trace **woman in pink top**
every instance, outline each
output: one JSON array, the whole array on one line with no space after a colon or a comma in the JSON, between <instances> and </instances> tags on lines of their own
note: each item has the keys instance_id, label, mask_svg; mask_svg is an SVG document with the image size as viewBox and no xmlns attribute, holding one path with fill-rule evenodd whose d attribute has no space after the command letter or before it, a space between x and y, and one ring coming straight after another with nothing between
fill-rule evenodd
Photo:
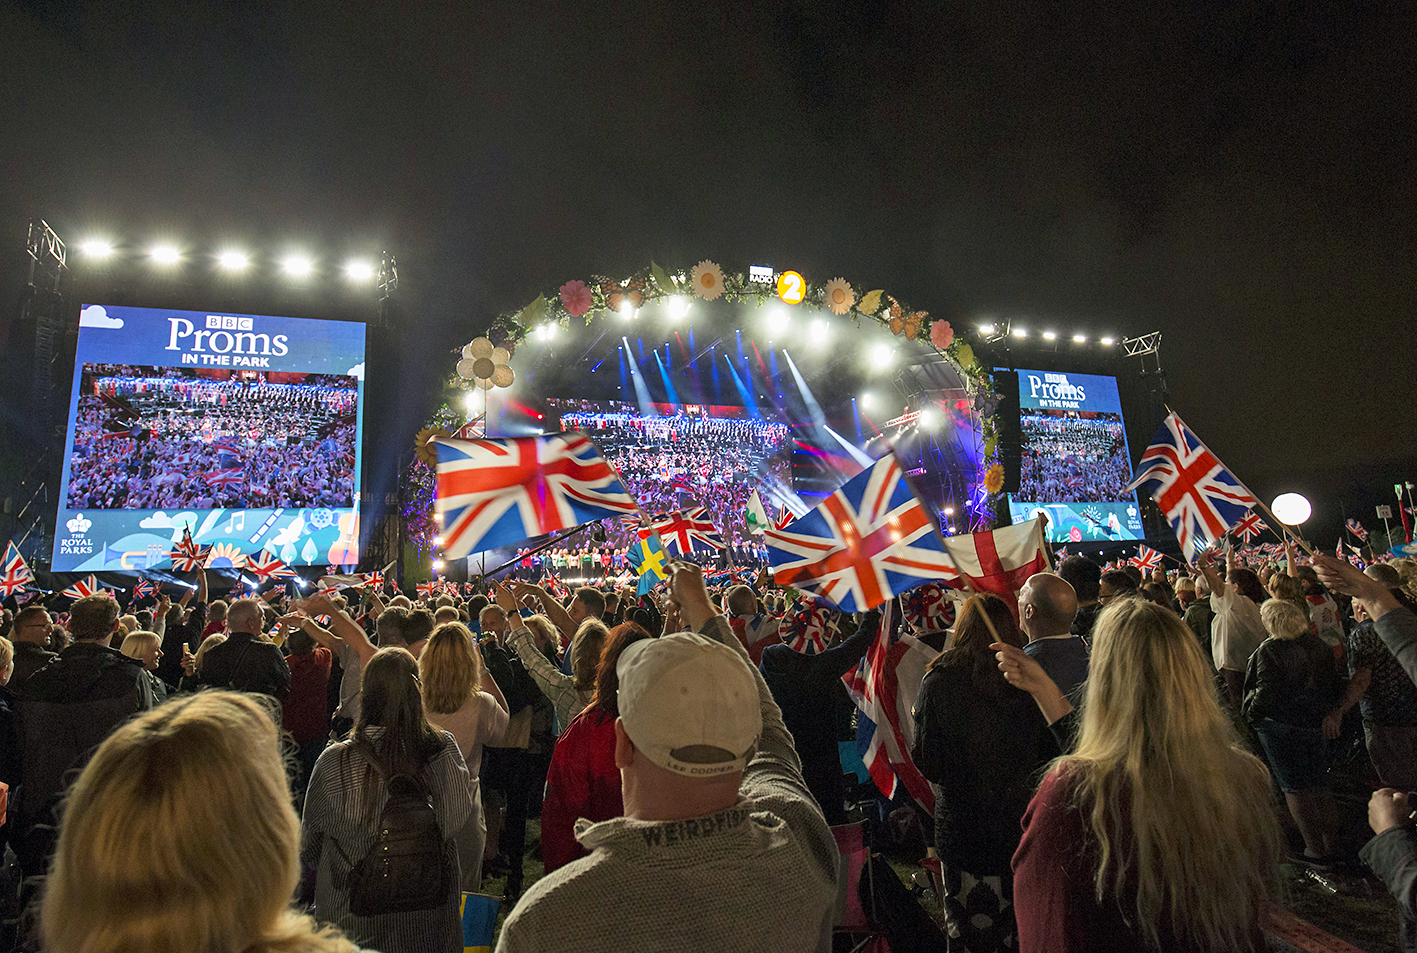
<instances>
[{"instance_id":1,"label":"woman in pink top","mask_svg":"<svg viewBox=\"0 0 1417 953\"><path fill-rule=\"evenodd\" d=\"M453 734L468 766L473 810L457 838L464 890L475 891L480 887L483 855L486 843L486 827L480 794L479 776L483 745L501 737L509 721L505 698L485 668L477 644L467 627L456 621L438 626L428 640L418 662L425 712L429 724Z\"/></svg>"}]
</instances>

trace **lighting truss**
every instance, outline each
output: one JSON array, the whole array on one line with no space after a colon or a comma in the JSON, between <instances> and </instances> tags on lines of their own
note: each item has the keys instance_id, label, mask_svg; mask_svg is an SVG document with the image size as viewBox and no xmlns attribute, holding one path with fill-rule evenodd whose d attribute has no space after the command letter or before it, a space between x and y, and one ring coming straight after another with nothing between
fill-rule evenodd
<instances>
[{"instance_id":1,"label":"lighting truss","mask_svg":"<svg viewBox=\"0 0 1417 953\"><path fill-rule=\"evenodd\" d=\"M1162 335L1161 331L1155 331L1133 338L1126 338L1121 341L1126 357L1143 357L1158 353Z\"/></svg>"}]
</instances>

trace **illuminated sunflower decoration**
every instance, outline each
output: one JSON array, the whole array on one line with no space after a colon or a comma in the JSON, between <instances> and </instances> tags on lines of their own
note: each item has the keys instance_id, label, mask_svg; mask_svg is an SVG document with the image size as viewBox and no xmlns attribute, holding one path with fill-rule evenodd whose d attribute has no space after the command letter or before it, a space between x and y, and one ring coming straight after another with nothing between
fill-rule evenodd
<instances>
[{"instance_id":1,"label":"illuminated sunflower decoration","mask_svg":"<svg viewBox=\"0 0 1417 953\"><path fill-rule=\"evenodd\" d=\"M436 446L433 442L436 437L452 437L454 433L444 428L437 428L425 427L415 436L415 453L418 459L429 467L437 467L437 453Z\"/></svg>"},{"instance_id":2,"label":"illuminated sunflower decoration","mask_svg":"<svg viewBox=\"0 0 1417 953\"><path fill-rule=\"evenodd\" d=\"M844 279L839 277L832 279L825 284L823 295L823 301L828 310L837 315L846 315L857 299L851 285Z\"/></svg>"},{"instance_id":3,"label":"illuminated sunflower decoration","mask_svg":"<svg viewBox=\"0 0 1417 953\"><path fill-rule=\"evenodd\" d=\"M206 563L206 568L242 568L245 564L245 557L240 549L233 545L225 542L219 542L211 547Z\"/></svg>"},{"instance_id":4,"label":"illuminated sunflower decoration","mask_svg":"<svg viewBox=\"0 0 1417 953\"><path fill-rule=\"evenodd\" d=\"M989 467L984 476L984 486L987 492L992 495L998 493L1002 490L1005 479L1005 472L1002 464L996 463Z\"/></svg>"},{"instance_id":5,"label":"illuminated sunflower decoration","mask_svg":"<svg viewBox=\"0 0 1417 953\"><path fill-rule=\"evenodd\" d=\"M703 260L693 267L691 274L691 283L695 295L705 300L713 300L721 296L724 290L724 280L721 267L717 263L707 260Z\"/></svg>"}]
</instances>

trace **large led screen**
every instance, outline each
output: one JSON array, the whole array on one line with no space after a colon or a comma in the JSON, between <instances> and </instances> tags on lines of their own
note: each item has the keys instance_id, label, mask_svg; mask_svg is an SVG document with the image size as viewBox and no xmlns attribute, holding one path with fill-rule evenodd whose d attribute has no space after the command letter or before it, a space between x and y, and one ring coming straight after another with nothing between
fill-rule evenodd
<instances>
[{"instance_id":1,"label":"large led screen","mask_svg":"<svg viewBox=\"0 0 1417 953\"><path fill-rule=\"evenodd\" d=\"M1049 538L1055 542L1101 542L1144 539L1135 493L1123 492L1132 474L1118 387L1114 377L1053 372L1022 370L1018 371L1021 438L1020 491L1009 496L1010 513L1015 522L1031 519L1041 511L1049 517Z\"/></svg>"},{"instance_id":2,"label":"large led screen","mask_svg":"<svg viewBox=\"0 0 1417 953\"><path fill-rule=\"evenodd\" d=\"M348 564L357 561L365 327L355 322L88 305L81 312L53 562L54 571L138 570L171 566L168 554L187 527L198 544L210 548L209 567L233 566L262 549L293 565Z\"/></svg>"}]
</instances>

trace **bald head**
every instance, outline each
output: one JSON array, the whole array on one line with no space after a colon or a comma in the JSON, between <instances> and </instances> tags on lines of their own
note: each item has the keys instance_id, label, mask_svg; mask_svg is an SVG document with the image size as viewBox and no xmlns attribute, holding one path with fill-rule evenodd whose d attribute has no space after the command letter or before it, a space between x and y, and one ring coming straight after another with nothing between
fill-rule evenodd
<instances>
[{"instance_id":1,"label":"bald head","mask_svg":"<svg viewBox=\"0 0 1417 953\"><path fill-rule=\"evenodd\" d=\"M1029 578L1018 593L1020 624L1031 640L1051 636L1069 634L1077 609L1077 597L1073 588L1066 580L1052 573L1038 573Z\"/></svg>"}]
</instances>

